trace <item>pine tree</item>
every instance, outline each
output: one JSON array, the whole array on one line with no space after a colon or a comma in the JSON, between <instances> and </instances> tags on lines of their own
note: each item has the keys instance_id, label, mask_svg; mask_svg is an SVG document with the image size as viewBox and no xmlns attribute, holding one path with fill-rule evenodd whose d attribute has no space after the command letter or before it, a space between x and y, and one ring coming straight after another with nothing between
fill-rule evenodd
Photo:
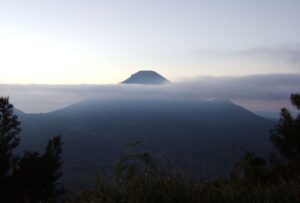
<instances>
[{"instance_id":1,"label":"pine tree","mask_svg":"<svg viewBox=\"0 0 300 203\"><path fill-rule=\"evenodd\" d=\"M273 144L279 152L281 156L285 159L288 164L298 164L299 166L300 160L300 112L296 118L295 119L287 108L283 108L281 111L281 117L278 124L276 126L274 130L272 131L271 140ZM292 94L290 98L292 104L299 110L300 110L300 94Z\"/></svg>"},{"instance_id":2,"label":"pine tree","mask_svg":"<svg viewBox=\"0 0 300 203\"><path fill-rule=\"evenodd\" d=\"M300 175L300 112L295 119L287 108L281 108L281 117L279 121L275 127L271 132L270 139L274 147L278 151L270 153L270 159L269 157L270 167L266 167L266 162L263 158L258 157L253 153L247 153L244 158L244 159L238 162L232 174L232 178L241 177L245 177L253 181L262 183L265 182L275 182L281 179L291 179ZM291 94L290 100L293 105L296 109L300 110L300 94Z\"/></svg>"},{"instance_id":3,"label":"pine tree","mask_svg":"<svg viewBox=\"0 0 300 203\"><path fill-rule=\"evenodd\" d=\"M58 187L57 183L59 179L62 175L62 170L61 172L63 162L62 162L61 158L62 148L62 143L60 134L49 141L44 154L42 158L47 166L45 173L47 174L48 179L46 187L48 191L48 195L51 196L56 196L63 191L62 190L62 189Z\"/></svg>"},{"instance_id":4,"label":"pine tree","mask_svg":"<svg viewBox=\"0 0 300 203\"><path fill-rule=\"evenodd\" d=\"M123 157L119 160L117 162L115 171L115 175L118 181L129 180L137 176L143 176L145 177L150 175L154 175L157 171L153 158L149 153L145 152L139 152L135 151ZM140 143L141 145L142 141L135 141L137 142L129 143L128 145L131 149L137 147Z\"/></svg>"},{"instance_id":5,"label":"pine tree","mask_svg":"<svg viewBox=\"0 0 300 203\"><path fill-rule=\"evenodd\" d=\"M0 202L38 202L51 201L56 199L61 191L57 183L58 180L61 176L62 161L61 160L62 146L61 137L57 136L50 140L49 141L45 151L42 155L38 152L26 151L21 158L13 154L13 150L19 145L20 141L19 133L21 132L19 119L14 113L13 105L9 103L9 97L0 97Z\"/></svg>"},{"instance_id":6,"label":"pine tree","mask_svg":"<svg viewBox=\"0 0 300 203\"><path fill-rule=\"evenodd\" d=\"M18 136L21 130L19 126L20 122L19 123L18 118L14 113L13 105L9 103L9 98L7 97L0 97L0 180L5 179L8 174L11 173L11 169L13 168L13 165L16 161L16 156L13 155L13 149L14 149L19 145L20 141L20 137Z\"/></svg>"},{"instance_id":7,"label":"pine tree","mask_svg":"<svg viewBox=\"0 0 300 203\"><path fill-rule=\"evenodd\" d=\"M45 151L43 155L38 152L32 152L28 151L24 153L24 156L20 159L18 168L13 175L15 179L16 183L17 193L24 195L22 196L19 195L19 199L22 200L26 199L27 201L34 202L38 202L43 200L47 200L47 201L56 199L62 190L62 189L58 187L57 180L62 176L61 170L62 166L61 155L62 149L61 136L57 136L49 141Z\"/></svg>"}]
</instances>

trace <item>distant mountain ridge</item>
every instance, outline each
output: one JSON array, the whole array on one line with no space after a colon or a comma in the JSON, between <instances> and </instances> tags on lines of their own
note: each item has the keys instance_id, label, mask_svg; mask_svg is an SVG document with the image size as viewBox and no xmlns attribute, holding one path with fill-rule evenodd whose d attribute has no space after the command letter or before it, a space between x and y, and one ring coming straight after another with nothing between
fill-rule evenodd
<instances>
[{"instance_id":1,"label":"distant mountain ridge","mask_svg":"<svg viewBox=\"0 0 300 203\"><path fill-rule=\"evenodd\" d=\"M151 70L144 70L142 71L138 71L137 73L133 74L127 79L124 81L120 83L124 84L142 84L157 85L169 83L169 82L167 79L156 72Z\"/></svg>"}]
</instances>

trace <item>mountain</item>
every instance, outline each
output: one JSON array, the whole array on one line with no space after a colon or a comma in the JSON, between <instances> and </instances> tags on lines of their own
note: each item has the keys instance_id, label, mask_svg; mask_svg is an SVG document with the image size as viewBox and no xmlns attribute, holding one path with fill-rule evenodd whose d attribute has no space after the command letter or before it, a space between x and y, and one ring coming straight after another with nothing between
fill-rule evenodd
<instances>
[{"instance_id":1,"label":"mountain","mask_svg":"<svg viewBox=\"0 0 300 203\"><path fill-rule=\"evenodd\" d=\"M261 111L257 112L254 112L254 113L267 119L278 120L279 120L280 116L280 113L278 112L270 112Z\"/></svg>"},{"instance_id":2,"label":"mountain","mask_svg":"<svg viewBox=\"0 0 300 203\"><path fill-rule=\"evenodd\" d=\"M269 138L269 130L273 127L274 123L256 115L229 101L216 100L210 101L192 99L144 98L137 98L119 97L121 98L90 99L50 113L42 114L28 114L22 117L22 145L20 150L27 149L43 149L48 139L57 134L61 134L63 139L64 177L64 182L77 185L87 183L88 177L92 177L99 173L112 174L117 160L132 150L127 147L127 144L141 139L144 143L136 149L148 152L153 155L160 165L185 175L193 175L204 178L210 178L222 175L228 175L235 162L241 158L247 150L255 152L259 155L266 155L270 149Z\"/></svg>"},{"instance_id":3,"label":"mountain","mask_svg":"<svg viewBox=\"0 0 300 203\"><path fill-rule=\"evenodd\" d=\"M168 83L170 82L165 78L156 72L154 71L138 71L138 72L130 76L129 78L122 82L120 83L127 84L145 84L156 85Z\"/></svg>"},{"instance_id":4,"label":"mountain","mask_svg":"<svg viewBox=\"0 0 300 203\"><path fill-rule=\"evenodd\" d=\"M21 117L26 115L27 114L22 111L18 109L14 108L14 112L17 116Z\"/></svg>"}]
</instances>

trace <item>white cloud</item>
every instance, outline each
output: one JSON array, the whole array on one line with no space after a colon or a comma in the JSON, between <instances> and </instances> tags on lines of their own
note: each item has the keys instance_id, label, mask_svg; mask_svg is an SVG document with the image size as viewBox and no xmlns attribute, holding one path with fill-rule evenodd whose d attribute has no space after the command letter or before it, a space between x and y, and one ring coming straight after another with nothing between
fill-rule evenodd
<instances>
[{"instance_id":1,"label":"white cloud","mask_svg":"<svg viewBox=\"0 0 300 203\"><path fill-rule=\"evenodd\" d=\"M197 99L205 99L220 98L229 99L247 107L254 111L259 110L278 111L283 104L289 104L288 100L291 93L300 92L300 74L274 74L270 75L258 75L239 77L201 77L161 86L124 85L0 85L1 96L10 96L11 100L17 108L26 112L45 112L55 110L79 101L90 98L122 98L126 97L133 98L174 98Z\"/></svg>"}]
</instances>

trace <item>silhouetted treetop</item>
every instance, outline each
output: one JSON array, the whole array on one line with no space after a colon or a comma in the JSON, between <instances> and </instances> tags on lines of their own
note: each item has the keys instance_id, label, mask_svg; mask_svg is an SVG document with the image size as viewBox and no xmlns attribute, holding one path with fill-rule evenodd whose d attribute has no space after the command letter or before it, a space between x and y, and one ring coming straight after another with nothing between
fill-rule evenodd
<instances>
[{"instance_id":1,"label":"silhouetted treetop","mask_svg":"<svg viewBox=\"0 0 300 203\"><path fill-rule=\"evenodd\" d=\"M13 105L9 103L9 97L0 97L0 202L28 202L32 203L39 202L54 202L57 198L62 189L58 187L57 181L61 176L62 161L61 160L62 146L61 137L57 136L50 140L49 141L45 151L42 155L36 151L26 151L22 157L20 157L13 155L13 150L19 145L20 141L19 133L21 132L19 119L14 113Z\"/></svg>"},{"instance_id":2,"label":"silhouetted treetop","mask_svg":"<svg viewBox=\"0 0 300 203\"><path fill-rule=\"evenodd\" d=\"M9 173L12 166L13 162L15 162L16 157L13 156L12 151L15 148L19 145L20 141L20 137L18 136L21 130L19 126L20 124L16 115L14 115L14 109L13 105L9 103L9 98L7 97L0 97L0 178L2 178L8 174Z\"/></svg>"},{"instance_id":3,"label":"silhouetted treetop","mask_svg":"<svg viewBox=\"0 0 300 203\"><path fill-rule=\"evenodd\" d=\"M295 119L287 108L283 108L281 111L281 117L278 124L276 126L274 130L272 131L271 140L276 148L277 148L282 157L286 159L289 162L296 159L300 161L300 113ZM292 104L299 110L300 110L300 94L292 94L290 98Z\"/></svg>"}]
</instances>

